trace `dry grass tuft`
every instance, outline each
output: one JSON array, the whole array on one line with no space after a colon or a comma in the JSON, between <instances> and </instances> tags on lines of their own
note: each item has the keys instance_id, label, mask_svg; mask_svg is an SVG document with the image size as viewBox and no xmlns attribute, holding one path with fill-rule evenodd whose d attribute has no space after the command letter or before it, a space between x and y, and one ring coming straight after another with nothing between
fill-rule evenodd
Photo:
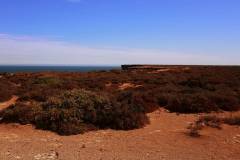
<instances>
[{"instance_id":1,"label":"dry grass tuft","mask_svg":"<svg viewBox=\"0 0 240 160\"><path fill-rule=\"evenodd\" d=\"M219 117L216 115L208 115L204 116L201 116L195 123L191 124L186 128L189 129L189 135L193 137L200 137L200 130L201 130L206 126L213 128L222 129L221 124L236 125L240 125L240 115L231 116L223 117Z\"/></svg>"}]
</instances>

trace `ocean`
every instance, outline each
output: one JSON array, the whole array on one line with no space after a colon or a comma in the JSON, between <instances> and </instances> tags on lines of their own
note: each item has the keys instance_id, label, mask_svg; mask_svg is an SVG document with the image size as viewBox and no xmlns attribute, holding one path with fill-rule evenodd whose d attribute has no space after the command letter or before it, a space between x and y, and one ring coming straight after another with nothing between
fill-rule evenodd
<instances>
[{"instance_id":1,"label":"ocean","mask_svg":"<svg viewBox=\"0 0 240 160\"><path fill-rule=\"evenodd\" d=\"M32 66L14 65L0 65L0 73L6 72L10 73L23 72L41 72L48 71L65 72L82 72L99 71L103 71L101 70L108 71L114 69L119 69L122 67L118 66Z\"/></svg>"}]
</instances>

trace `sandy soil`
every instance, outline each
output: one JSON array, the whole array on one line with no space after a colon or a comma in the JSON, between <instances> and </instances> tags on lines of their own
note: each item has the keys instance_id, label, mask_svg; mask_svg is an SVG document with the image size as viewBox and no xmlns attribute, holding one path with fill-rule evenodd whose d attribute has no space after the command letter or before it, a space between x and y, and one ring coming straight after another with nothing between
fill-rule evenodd
<instances>
[{"instance_id":1,"label":"sandy soil","mask_svg":"<svg viewBox=\"0 0 240 160\"><path fill-rule=\"evenodd\" d=\"M177 115L174 113L168 113L164 111L156 111L156 112L149 114L151 124L141 129L126 131L104 130L89 132L82 135L68 136L60 136L48 131L36 130L30 125L6 124L0 124L0 160L13 160L17 159L30 160L52 160L56 159L63 160L149 160L219 160L240 160L240 127L224 125L222 130L206 128L201 132L202 137L198 138L189 137L186 133L186 127L198 117L198 115Z\"/></svg>"},{"instance_id":2,"label":"sandy soil","mask_svg":"<svg viewBox=\"0 0 240 160\"><path fill-rule=\"evenodd\" d=\"M10 100L2 103L0 103L0 111L10 106L11 105L15 104L16 100L17 102L18 97L17 96L13 96Z\"/></svg>"},{"instance_id":3,"label":"sandy soil","mask_svg":"<svg viewBox=\"0 0 240 160\"><path fill-rule=\"evenodd\" d=\"M176 67L178 68L166 68L155 70L147 73L157 73L155 74L163 72L176 71L181 71L179 72L184 71L190 70L190 68L188 67L182 67L184 68L180 67Z\"/></svg>"},{"instance_id":4,"label":"sandy soil","mask_svg":"<svg viewBox=\"0 0 240 160\"><path fill-rule=\"evenodd\" d=\"M131 88L135 88L142 87L142 85L138 85L131 83L124 83L119 86L119 90L125 90Z\"/></svg>"}]
</instances>

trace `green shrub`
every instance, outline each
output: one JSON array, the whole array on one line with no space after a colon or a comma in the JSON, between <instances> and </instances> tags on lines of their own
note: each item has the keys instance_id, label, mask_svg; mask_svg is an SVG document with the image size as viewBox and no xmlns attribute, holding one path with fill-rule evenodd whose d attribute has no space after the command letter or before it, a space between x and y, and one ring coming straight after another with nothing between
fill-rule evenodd
<instances>
[{"instance_id":1,"label":"green shrub","mask_svg":"<svg viewBox=\"0 0 240 160\"><path fill-rule=\"evenodd\" d=\"M88 130L96 128L106 128L121 129L125 130L137 128L142 127L147 121L143 108L139 105L133 97L128 98L128 101L121 103L113 99L110 100L106 95L102 95L92 92L81 89L77 90L67 91L56 97L49 98L47 102L40 103L40 105L35 105L27 106L23 103L19 103L3 111L0 115L2 117L2 121L7 122L19 122L23 124L30 123L34 124L38 128L47 130L51 130L60 134L65 135L75 134L82 133Z\"/></svg>"},{"instance_id":2,"label":"green shrub","mask_svg":"<svg viewBox=\"0 0 240 160\"><path fill-rule=\"evenodd\" d=\"M239 101L237 97L238 96L231 95L229 92L229 94L225 92L225 93L223 92L221 93L216 93L210 96L210 98L213 102L214 103L215 103L217 107L218 105L218 108L226 111L235 111L239 109Z\"/></svg>"},{"instance_id":3,"label":"green shrub","mask_svg":"<svg viewBox=\"0 0 240 160\"><path fill-rule=\"evenodd\" d=\"M0 111L0 116L3 122L11 123L11 122L23 124L28 124L34 122L34 116L40 113L41 108L42 107L37 104L33 104L32 106L25 105L27 104L20 102L16 103L16 104L9 107L1 112Z\"/></svg>"},{"instance_id":4,"label":"green shrub","mask_svg":"<svg viewBox=\"0 0 240 160\"><path fill-rule=\"evenodd\" d=\"M61 84L62 83L61 79L53 77L46 77L42 78L38 78L34 79L32 83L34 84L41 85L45 85L56 86Z\"/></svg>"},{"instance_id":5,"label":"green shrub","mask_svg":"<svg viewBox=\"0 0 240 160\"><path fill-rule=\"evenodd\" d=\"M232 116L220 117L216 115L207 115L199 117L193 124L190 124L187 129L189 129L189 135L193 137L199 137L200 135L199 131L203 129L206 126L219 129L222 129L221 124L226 123L224 124L235 125L240 125L240 115L238 114L239 115Z\"/></svg>"},{"instance_id":6,"label":"green shrub","mask_svg":"<svg viewBox=\"0 0 240 160\"><path fill-rule=\"evenodd\" d=\"M223 119L224 123L231 125L239 125L240 127L240 115L235 115L237 116L233 116L227 117Z\"/></svg>"},{"instance_id":7,"label":"green shrub","mask_svg":"<svg viewBox=\"0 0 240 160\"><path fill-rule=\"evenodd\" d=\"M17 87L15 86L11 83L10 83L6 80L4 80L0 79L0 103L3 102L7 101L11 99L12 95L14 95L16 92Z\"/></svg>"},{"instance_id":8,"label":"green shrub","mask_svg":"<svg viewBox=\"0 0 240 160\"><path fill-rule=\"evenodd\" d=\"M173 112L188 113L192 113L207 112L214 111L218 110L217 106L209 100L209 99L206 95L202 94L192 94L194 95L188 94L173 94L169 96L168 103L166 107L169 110Z\"/></svg>"}]
</instances>

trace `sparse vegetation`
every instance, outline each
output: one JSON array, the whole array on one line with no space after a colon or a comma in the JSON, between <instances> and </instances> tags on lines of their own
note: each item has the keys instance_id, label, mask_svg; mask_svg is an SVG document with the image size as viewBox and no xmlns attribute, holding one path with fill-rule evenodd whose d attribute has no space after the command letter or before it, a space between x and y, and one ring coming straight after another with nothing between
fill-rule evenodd
<instances>
[{"instance_id":1,"label":"sparse vegetation","mask_svg":"<svg viewBox=\"0 0 240 160\"><path fill-rule=\"evenodd\" d=\"M47 130L51 130L60 134L65 135L75 134L82 133L90 129L103 128L123 129L125 130L137 128L141 127L148 121L143 111L143 108L140 104L138 105L132 102L135 100L130 96L127 102L122 104L117 101L110 100L108 97L90 91L82 90L75 90L67 91L56 97L50 97L46 102L31 104L33 105L27 105L21 102L15 105L10 107L2 112L0 116L2 117L2 122L19 122L22 124L32 123L38 128Z\"/></svg>"},{"instance_id":2,"label":"sparse vegetation","mask_svg":"<svg viewBox=\"0 0 240 160\"><path fill-rule=\"evenodd\" d=\"M206 126L213 128L222 129L221 124L226 123L224 124L235 125L240 125L240 115L231 116L221 117L220 117L216 115L205 115L207 116L203 116L199 117L199 119L189 126L188 127L189 131L189 135L193 137L199 137L200 135L200 130L201 130Z\"/></svg>"},{"instance_id":3,"label":"sparse vegetation","mask_svg":"<svg viewBox=\"0 0 240 160\"><path fill-rule=\"evenodd\" d=\"M163 107L172 112L185 113L199 113L215 111L235 111L240 109L240 67L208 67L194 66L185 71L181 69L178 71L176 67L172 70L157 73L146 70L119 71L115 70L106 72L72 73L59 73L55 72L39 73L20 73L13 75L3 74L0 80L0 101L6 101L16 94L19 98L18 103L11 107L1 113L6 121L12 122L15 116L14 122L27 123L32 123L40 128L49 129L64 134L72 134L84 131L88 128L100 128L131 129L143 126L147 121L145 113L151 112L155 110L159 107ZM91 95L81 101L86 102L85 106L80 105L73 98L63 98L69 94L78 94L71 97L81 97L85 92ZM52 123L62 122L62 119L58 117L63 114L68 117L66 121L72 124L54 126ZM119 86L125 83L141 86L142 87L130 87L120 91ZM91 118L80 117L75 110L80 107L81 113ZM71 104L69 111L61 107L64 103ZM28 113L27 115L34 118L27 119L19 115L24 112ZM100 101L98 106L92 105L96 101ZM106 105L110 106L110 110L104 109ZM55 121L49 121L50 117L54 117ZM70 130L69 133L63 133L63 130ZM77 121L75 115L79 118ZM79 130L76 126L80 126ZM81 94L76 91L81 91Z\"/></svg>"},{"instance_id":4,"label":"sparse vegetation","mask_svg":"<svg viewBox=\"0 0 240 160\"><path fill-rule=\"evenodd\" d=\"M233 116L227 117L223 119L224 123L231 125L239 125L240 127L240 115L236 116Z\"/></svg>"}]
</instances>

